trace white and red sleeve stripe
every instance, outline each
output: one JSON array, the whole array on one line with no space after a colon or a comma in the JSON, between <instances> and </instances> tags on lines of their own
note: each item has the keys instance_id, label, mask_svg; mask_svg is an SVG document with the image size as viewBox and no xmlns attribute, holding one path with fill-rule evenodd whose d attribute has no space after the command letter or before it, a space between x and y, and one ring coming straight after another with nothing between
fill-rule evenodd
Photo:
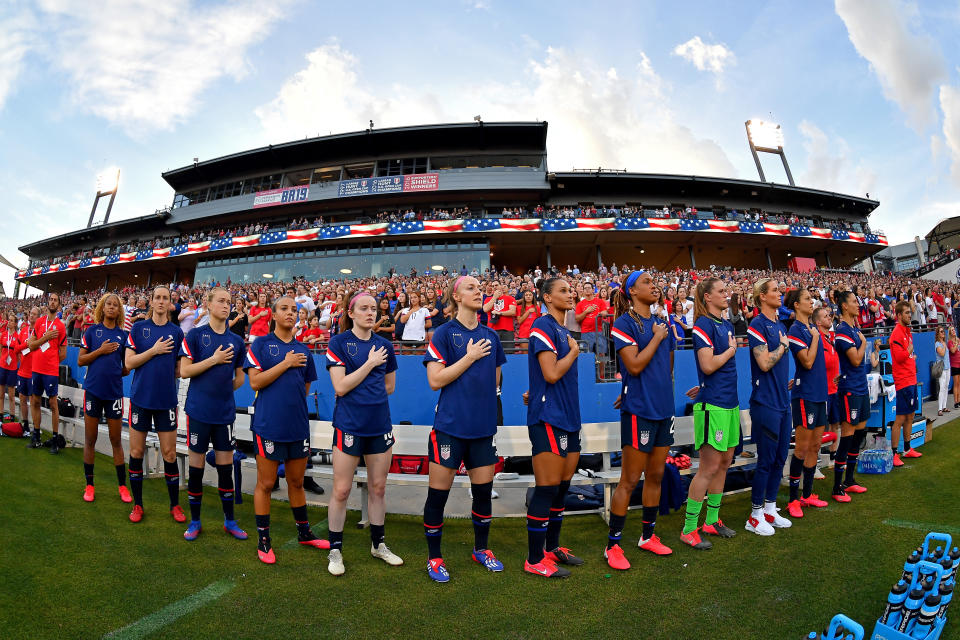
<instances>
[{"instance_id":1,"label":"white and red sleeve stripe","mask_svg":"<svg viewBox=\"0 0 960 640\"><path fill-rule=\"evenodd\" d=\"M753 327L749 327L747 331L749 335L762 342L766 343L766 339L764 338L762 334Z\"/></svg>"},{"instance_id":2,"label":"white and red sleeve stripe","mask_svg":"<svg viewBox=\"0 0 960 640\"><path fill-rule=\"evenodd\" d=\"M133 349L137 349L135 344L132 336L133 336L132 332L128 334L126 346Z\"/></svg>"},{"instance_id":3,"label":"white and red sleeve stripe","mask_svg":"<svg viewBox=\"0 0 960 640\"><path fill-rule=\"evenodd\" d=\"M326 353L327 360L335 365L340 366L345 366L343 360L338 356L329 348Z\"/></svg>"},{"instance_id":4,"label":"white and red sleeve stripe","mask_svg":"<svg viewBox=\"0 0 960 640\"><path fill-rule=\"evenodd\" d=\"M81 337L81 346L89 350L89 347L86 335L86 333L84 333Z\"/></svg>"},{"instance_id":5,"label":"white and red sleeve stripe","mask_svg":"<svg viewBox=\"0 0 960 640\"><path fill-rule=\"evenodd\" d=\"M194 360L194 357L191 351L185 338L182 341L182 349L185 354L190 360Z\"/></svg>"},{"instance_id":6,"label":"white and red sleeve stripe","mask_svg":"<svg viewBox=\"0 0 960 640\"><path fill-rule=\"evenodd\" d=\"M428 355L436 361L442 364L446 365L447 363L445 359L441 356L439 352L435 347L432 340L427 347L427 351Z\"/></svg>"},{"instance_id":7,"label":"white and red sleeve stripe","mask_svg":"<svg viewBox=\"0 0 960 640\"><path fill-rule=\"evenodd\" d=\"M855 341L847 335L841 333L837 333L835 337L835 341L842 341L847 343L851 345L855 345Z\"/></svg>"},{"instance_id":8,"label":"white and red sleeve stripe","mask_svg":"<svg viewBox=\"0 0 960 640\"><path fill-rule=\"evenodd\" d=\"M700 328L695 326L692 330L692 334L703 342L708 346L713 347L712 341L705 331Z\"/></svg>"},{"instance_id":9,"label":"white and red sleeve stripe","mask_svg":"<svg viewBox=\"0 0 960 640\"><path fill-rule=\"evenodd\" d=\"M789 336L788 339L792 344L799 346L806 349L809 345L799 338L793 336Z\"/></svg>"},{"instance_id":10,"label":"white and red sleeve stripe","mask_svg":"<svg viewBox=\"0 0 960 640\"><path fill-rule=\"evenodd\" d=\"M625 333L614 327L615 328L611 328L611 335L618 340L622 342L627 346L637 346L637 342L630 337L630 336Z\"/></svg>"},{"instance_id":11,"label":"white and red sleeve stripe","mask_svg":"<svg viewBox=\"0 0 960 640\"><path fill-rule=\"evenodd\" d=\"M557 349L552 340L539 328L536 328L531 331L530 336L537 339L548 347L552 352L557 353Z\"/></svg>"},{"instance_id":12,"label":"white and red sleeve stripe","mask_svg":"<svg viewBox=\"0 0 960 640\"><path fill-rule=\"evenodd\" d=\"M251 349L247 351L247 358L248 366L256 368L259 371L263 371L262 367L257 358Z\"/></svg>"}]
</instances>

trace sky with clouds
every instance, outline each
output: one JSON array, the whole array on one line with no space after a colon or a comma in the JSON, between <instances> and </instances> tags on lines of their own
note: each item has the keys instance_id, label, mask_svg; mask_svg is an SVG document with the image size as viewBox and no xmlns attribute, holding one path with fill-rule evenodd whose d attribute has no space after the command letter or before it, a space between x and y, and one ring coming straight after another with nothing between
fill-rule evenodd
<instances>
[{"instance_id":1,"label":"sky with clouds","mask_svg":"<svg viewBox=\"0 0 960 640\"><path fill-rule=\"evenodd\" d=\"M0 181L6 207L0 215L0 253L19 266L27 261L17 246L86 225L98 172L111 165L123 170L112 219L145 215L172 202L173 192L159 176L164 170L262 145L364 128L371 119L380 127L469 120L548 120L548 161L553 170L599 166L643 171L757 178L742 124L749 117L772 119L783 126L788 159L798 184L877 198L882 203L870 221L895 243L925 234L940 218L960 214L960 5L959 1L846 0L806 3L778 0L767 2L507 2L503 0L367 4L274 1L102 0L94 4L72 0L7 0L0 5ZM787 181L775 157L763 162L769 180ZM0 266L0 279L11 292L12 270Z\"/></svg>"}]
</instances>

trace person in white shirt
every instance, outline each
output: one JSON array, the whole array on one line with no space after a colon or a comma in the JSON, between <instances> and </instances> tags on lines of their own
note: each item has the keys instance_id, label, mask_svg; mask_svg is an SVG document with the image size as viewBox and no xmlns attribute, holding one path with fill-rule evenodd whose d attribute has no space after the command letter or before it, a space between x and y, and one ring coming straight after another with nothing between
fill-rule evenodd
<instances>
[{"instance_id":1,"label":"person in white shirt","mask_svg":"<svg viewBox=\"0 0 960 640\"><path fill-rule=\"evenodd\" d=\"M311 297L306 292L306 288L300 285L297 289L297 296L295 299L299 309L304 307L311 315L316 308L316 305Z\"/></svg>"},{"instance_id":2,"label":"person in white shirt","mask_svg":"<svg viewBox=\"0 0 960 640\"><path fill-rule=\"evenodd\" d=\"M429 309L420 306L420 296L418 292L409 292L408 296L409 300L410 306L401 310L401 322L405 323L403 333L401 338L405 342L424 342L426 335L426 323L430 313Z\"/></svg>"}]
</instances>

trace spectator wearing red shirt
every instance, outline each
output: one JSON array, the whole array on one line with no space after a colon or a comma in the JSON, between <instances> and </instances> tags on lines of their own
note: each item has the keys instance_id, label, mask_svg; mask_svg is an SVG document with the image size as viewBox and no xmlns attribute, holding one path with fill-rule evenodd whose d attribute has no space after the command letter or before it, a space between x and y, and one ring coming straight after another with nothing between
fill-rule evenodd
<instances>
[{"instance_id":1,"label":"spectator wearing red shirt","mask_svg":"<svg viewBox=\"0 0 960 640\"><path fill-rule=\"evenodd\" d=\"M946 307L944 298L938 287L933 290L932 297L938 315L937 320L940 324L944 322L946 315Z\"/></svg>"},{"instance_id":2,"label":"spectator wearing red shirt","mask_svg":"<svg viewBox=\"0 0 960 640\"><path fill-rule=\"evenodd\" d=\"M897 324L890 336L890 348L892 364L892 371L896 393L896 415L892 428L893 446L895 450L894 459L894 466L903 466L901 455L908 457L920 457L912 448L904 453L901 443L901 430L905 427L909 429L912 425L914 416L917 410L917 370L911 329L912 311L910 304L905 301L897 302L895 309Z\"/></svg>"},{"instance_id":3,"label":"spectator wearing red shirt","mask_svg":"<svg viewBox=\"0 0 960 640\"><path fill-rule=\"evenodd\" d=\"M522 342L529 340L530 333L533 323L540 315L539 307L532 291L528 290L523 292L521 301L518 308L517 329L517 337Z\"/></svg>"},{"instance_id":4,"label":"spectator wearing red shirt","mask_svg":"<svg viewBox=\"0 0 960 640\"><path fill-rule=\"evenodd\" d=\"M596 297L592 283L584 283L581 298L575 308L575 316L581 327L581 339L586 345L588 351L594 352L597 356L597 365L598 371L602 371L604 357L607 352L606 338L602 332L600 323L603 317L610 315L608 310L609 306L606 301Z\"/></svg>"},{"instance_id":5,"label":"spectator wearing red shirt","mask_svg":"<svg viewBox=\"0 0 960 640\"><path fill-rule=\"evenodd\" d=\"M272 312L270 308L268 299L266 293L259 293L256 305L252 307L248 313L250 324L249 334L251 344L258 338L269 334L270 321L272 317Z\"/></svg>"},{"instance_id":6,"label":"spectator wearing red shirt","mask_svg":"<svg viewBox=\"0 0 960 640\"><path fill-rule=\"evenodd\" d=\"M496 331L504 348L514 344L514 320L517 315L517 307L516 300L508 294L504 293L502 286L498 284L494 286L493 294L483 305L483 311L488 314L488 326Z\"/></svg>"}]
</instances>

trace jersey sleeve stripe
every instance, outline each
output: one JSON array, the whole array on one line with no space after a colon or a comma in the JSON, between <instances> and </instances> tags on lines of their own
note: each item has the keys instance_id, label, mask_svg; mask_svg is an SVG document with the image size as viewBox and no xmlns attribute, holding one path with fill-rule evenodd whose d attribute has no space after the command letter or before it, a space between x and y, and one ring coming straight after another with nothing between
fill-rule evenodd
<instances>
[{"instance_id":1,"label":"jersey sleeve stripe","mask_svg":"<svg viewBox=\"0 0 960 640\"><path fill-rule=\"evenodd\" d=\"M843 334L838 333L835 338L835 340L841 340L850 344L855 344L854 340L851 338Z\"/></svg>"},{"instance_id":2,"label":"jersey sleeve stripe","mask_svg":"<svg viewBox=\"0 0 960 640\"><path fill-rule=\"evenodd\" d=\"M328 348L327 353L326 351L326 356L329 361L341 366L345 366L343 361L333 352Z\"/></svg>"},{"instance_id":3,"label":"jersey sleeve stripe","mask_svg":"<svg viewBox=\"0 0 960 640\"><path fill-rule=\"evenodd\" d=\"M766 340L761 333L752 327L749 327L747 333L751 335L755 338L763 342L766 342Z\"/></svg>"},{"instance_id":4,"label":"jersey sleeve stripe","mask_svg":"<svg viewBox=\"0 0 960 640\"><path fill-rule=\"evenodd\" d=\"M531 336L535 337L549 347L552 352L557 353L557 349L552 340L540 329L538 328L531 331Z\"/></svg>"},{"instance_id":5,"label":"jersey sleeve stripe","mask_svg":"<svg viewBox=\"0 0 960 640\"><path fill-rule=\"evenodd\" d=\"M439 353L434 346L432 342L430 342L427 349L429 355L435 360L445 365L447 364L444 358L441 357Z\"/></svg>"},{"instance_id":6,"label":"jersey sleeve stripe","mask_svg":"<svg viewBox=\"0 0 960 640\"><path fill-rule=\"evenodd\" d=\"M698 337L710 346L712 347L714 346L711 339L709 337L700 327L693 327L692 333Z\"/></svg>"},{"instance_id":7,"label":"jersey sleeve stripe","mask_svg":"<svg viewBox=\"0 0 960 640\"><path fill-rule=\"evenodd\" d=\"M789 336L789 341L794 344L801 347L806 348L808 347L808 344L804 342L800 339L796 337L792 336Z\"/></svg>"},{"instance_id":8,"label":"jersey sleeve stripe","mask_svg":"<svg viewBox=\"0 0 960 640\"><path fill-rule=\"evenodd\" d=\"M133 333L129 333L127 339L127 345L129 348L136 349L136 347L132 337Z\"/></svg>"},{"instance_id":9,"label":"jersey sleeve stripe","mask_svg":"<svg viewBox=\"0 0 960 640\"><path fill-rule=\"evenodd\" d=\"M187 342L186 339L183 339L182 344L182 348L186 355L190 360L194 360L194 356L190 350Z\"/></svg>"},{"instance_id":10,"label":"jersey sleeve stripe","mask_svg":"<svg viewBox=\"0 0 960 640\"><path fill-rule=\"evenodd\" d=\"M81 346L89 350L89 346L87 340L85 332L84 334L81 338Z\"/></svg>"},{"instance_id":11,"label":"jersey sleeve stripe","mask_svg":"<svg viewBox=\"0 0 960 640\"><path fill-rule=\"evenodd\" d=\"M254 354L252 350L247 350L247 358L249 365L255 368L260 371L262 371L262 368L258 360Z\"/></svg>"},{"instance_id":12,"label":"jersey sleeve stripe","mask_svg":"<svg viewBox=\"0 0 960 640\"><path fill-rule=\"evenodd\" d=\"M637 343L632 338L621 331L615 328L611 328L611 335L625 343L629 346L637 346Z\"/></svg>"}]
</instances>

